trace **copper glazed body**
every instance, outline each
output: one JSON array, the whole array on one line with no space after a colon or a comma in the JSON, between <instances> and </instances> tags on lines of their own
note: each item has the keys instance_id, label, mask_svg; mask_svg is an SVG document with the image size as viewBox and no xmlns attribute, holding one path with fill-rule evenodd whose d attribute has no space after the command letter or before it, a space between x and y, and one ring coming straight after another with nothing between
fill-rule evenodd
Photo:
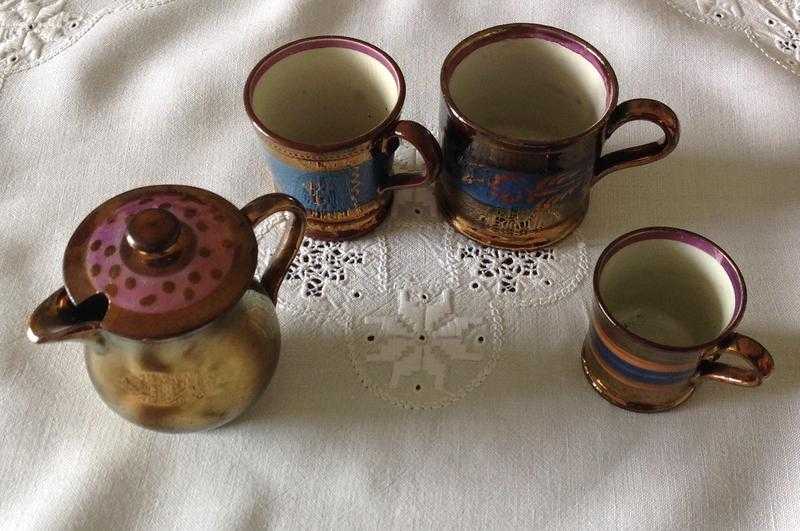
<instances>
[{"instance_id":1,"label":"copper glazed body","mask_svg":"<svg viewBox=\"0 0 800 531\"><path fill-rule=\"evenodd\" d=\"M71 340L83 343L87 370L97 392L112 410L140 427L167 432L185 432L216 428L236 418L258 399L276 371L281 342L275 302L280 284L302 240L305 224L303 207L283 193L261 196L240 210L213 194L197 188L165 185L136 189L111 199L88 216L73 236L65 256L65 285L40 304L29 320L28 338L37 343ZM261 280L253 277L258 247L251 227L277 212L290 212L294 220Z\"/></svg>"},{"instance_id":2,"label":"copper glazed body","mask_svg":"<svg viewBox=\"0 0 800 531\"><path fill-rule=\"evenodd\" d=\"M663 103L646 99L631 100L618 105L618 85L616 75L605 57L589 43L563 30L541 25L520 23L494 27L478 32L458 44L445 59L441 72L442 107L440 120L443 136L444 168L436 184L437 202L443 215L457 231L485 245L511 249L534 249L551 245L569 235L581 222L587 212L591 187L610 172L655 161L669 154L678 143L679 127L676 115ZM453 94L452 80L460 62L487 45L509 42L516 39L537 39L558 45L578 55L601 76L605 89L605 110L599 120L586 130L572 136L548 140L517 137L499 133L464 112ZM649 120L661 127L665 136L662 141L625 149L601 156L604 143L618 127L632 120ZM532 62L521 67L538 71L541 77L547 78L549 72ZM503 81L485 75L482 85L473 90ZM486 107L501 106L502 101L483 102ZM532 97L525 105L534 104ZM479 93L476 98L487 98Z\"/></svg>"},{"instance_id":3,"label":"copper glazed body","mask_svg":"<svg viewBox=\"0 0 800 531\"><path fill-rule=\"evenodd\" d=\"M199 330L180 337L149 342L133 340L103 331L84 339L86 365L93 385L105 403L125 419L144 427L160 431L182 432L216 428L239 416L259 397L275 373L278 361L281 343L274 306L264 291L249 290L238 304L225 315Z\"/></svg>"}]
</instances>

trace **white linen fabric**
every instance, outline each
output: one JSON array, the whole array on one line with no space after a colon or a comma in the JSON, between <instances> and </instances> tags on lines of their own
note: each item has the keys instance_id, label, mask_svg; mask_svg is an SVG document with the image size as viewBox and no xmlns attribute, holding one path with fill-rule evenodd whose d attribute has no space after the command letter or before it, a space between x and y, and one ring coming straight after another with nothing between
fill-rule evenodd
<instances>
[{"instance_id":1,"label":"white linen fabric","mask_svg":"<svg viewBox=\"0 0 800 531\"><path fill-rule=\"evenodd\" d=\"M695 23L658 0L540 1L201 1L0 0L0 236L0 292L5 295L0 321L0 527L29 529L427 528L793 528L800 525L800 271L797 267L800 232L800 81L767 60L739 34ZM652 97L671 105L683 122L678 150L659 163L611 174L595 188L589 213L577 234L548 252L509 254L478 246L452 232L438 217L427 188L398 194L390 221L363 241L329 245L307 240L280 294L283 349L277 373L261 400L240 421L211 432L181 436L150 432L125 422L105 407L90 385L77 344L31 345L25 337L26 318L37 303L61 285L61 254L76 225L100 202L132 187L160 183L192 184L212 190L240 205L272 188L240 99L246 74L259 58L284 42L315 34L345 34L373 42L398 60L409 86L404 115L436 128L440 63L459 39L488 26L518 20L560 26L591 41L609 58L619 77L621 98ZM705 382L683 407L657 415L634 414L612 407L593 392L582 374L578 355L588 323L592 264L604 246L621 233L647 225L679 226L702 233L727 248L742 269L748 285L748 310L739 330L760 340L775 355L776 372L757 390ZM654 137L656 128L634 123L613 135L609 150ZM282 220L277 218L258 233L265 259Z\"/></svg>"}]
</instances>

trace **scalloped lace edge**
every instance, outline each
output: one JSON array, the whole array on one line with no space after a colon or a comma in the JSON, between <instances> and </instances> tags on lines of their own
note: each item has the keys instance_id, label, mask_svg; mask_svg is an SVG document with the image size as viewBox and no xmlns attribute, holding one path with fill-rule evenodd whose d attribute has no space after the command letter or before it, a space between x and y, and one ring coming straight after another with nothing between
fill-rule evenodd
<instances>
[{"instance_id":1,"label":"scalloped lace edge","mask_svg":"<svg viewBox=\"0 0 800 531\"><path fill-rule=\"evenodd\" d=\"M717 22L688 11L682 6L677 4L672 0L661 0L668 6L681 13L692 20L733 32L741 32L745 34L752 45L756 47L764 56L774 63L780 66L785 70L794 75L800 78L800 70L795 70L775 57L760 44L755 37L753 28L749 20L744 21L744 27L740 28L726 26Z\"/></svg>"},{"instance_id":2,"label":"scalloped lace edge","mask_svg":"<svg viewBox=\"0 0 800 531\"><path fill-rule=\"evenodd\" d=\"M62 40L50 47L38 58L32 61L14 65L6 65L0 73L0 92L2 91L5 81L9 76L27 71L50 60L73 45L90 31L100 21L110 15L129 10L143 10L155 7L161 7L177 0L150 0L146 4L139 0L128 0L117 5L106 8L94 13L87 14L82 29L71 36Z\"/></svg>"}]
</instances>

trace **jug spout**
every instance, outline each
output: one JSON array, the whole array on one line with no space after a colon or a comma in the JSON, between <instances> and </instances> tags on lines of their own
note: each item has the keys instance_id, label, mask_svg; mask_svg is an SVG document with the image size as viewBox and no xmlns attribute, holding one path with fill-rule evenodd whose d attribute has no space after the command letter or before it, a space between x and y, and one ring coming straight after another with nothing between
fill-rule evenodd
<instances>
[{"instance_id":1,"label":"jug spout","mask_svg":"<svg viewBox=\"0 0 800 531\"><path fill-rule=\"evenodd\" d=\"M108 300L104 294L93 295L77 305L73 304L68 295L66 289L62 287L50 296L38 306L29 319L28 338L35 343L42 343L66 340L81 340L93 336L100 327L108 306Z\"/></svg>"}]
</instances>

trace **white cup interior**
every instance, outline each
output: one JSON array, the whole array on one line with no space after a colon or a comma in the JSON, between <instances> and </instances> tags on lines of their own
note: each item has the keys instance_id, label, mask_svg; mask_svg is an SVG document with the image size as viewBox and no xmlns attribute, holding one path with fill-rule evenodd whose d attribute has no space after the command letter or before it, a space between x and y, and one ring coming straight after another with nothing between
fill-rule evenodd
<instances>
[{"instance_id":1,"label":"white cup interior","mask_svg":"<svg viewBox=\"0 0 800 531\"><path fill-rule=\"evenodd\" d=\"M449 80L449 92L457 108L471 121L486 129L505 136L527 140L555 140L576 135L588 129L601 119L607 108L607 88L603 76L592 63L578 53L554 42L533 37L519 37L486 44L469 53L455 68Z\"/></svg>"},{"instance_id":2,"label":"white cup interior","mask_svg":"<svg viewBox=\"0 0 800 531\"><path fill-rule=\"evenodd\" d=\"M329 145L351 140L369 132L389 117L399 98L399 85L391 71L377 59L361 51L345 47L329 46L301 50L284 57L267 68L258 81L252 93L252 107L255 114L267 129L288 140L311 145Z\"/></svg>"},{"instance_id":3,"label":"white cup interior","mask_svg":"<svg viewBox=\"0 0 800 531\"><path fill-rule=\"evenodd\" d=\"M633 243L619 250L606 262L599 279L600 296L613 317L629 331L651 341L668 346L683 347L699 345L717 338L733 319L736 303L734 287L723 266L709 254L688 243L666 239L650 239Z\"/></svg>"}]
</instances>

